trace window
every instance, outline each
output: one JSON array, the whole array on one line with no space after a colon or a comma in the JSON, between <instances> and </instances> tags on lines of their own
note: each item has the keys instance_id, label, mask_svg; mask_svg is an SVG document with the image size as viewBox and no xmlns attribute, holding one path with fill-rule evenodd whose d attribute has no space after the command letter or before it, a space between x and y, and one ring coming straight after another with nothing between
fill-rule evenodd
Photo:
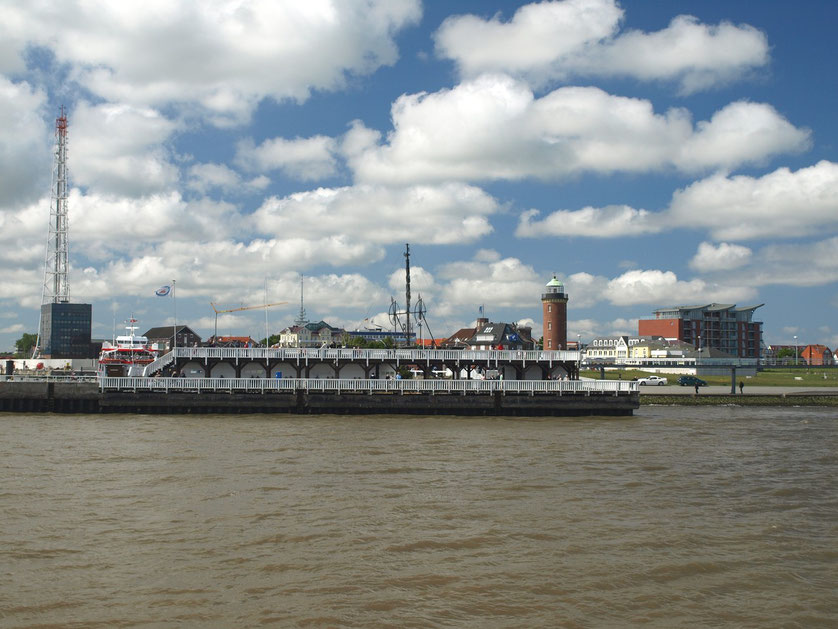
<instances>
[{"instance_id":1,"label":"window","mask_svg":"<svg viewBox=\"0 0 838 629\"><path fill-rule=\"evenodd\" d=\"M547 313L552 312L552 305L550 304L548 304Z\"/></svg>"},{"instance_id":2,"label":"window","mask_svg":"<svg viewBox=\"0 0 838 629\"><path fill-rule=\"evenodd\" d=\"M552 322L548 322L548 330L552 330Z\"/></svg>"}]
</instances>

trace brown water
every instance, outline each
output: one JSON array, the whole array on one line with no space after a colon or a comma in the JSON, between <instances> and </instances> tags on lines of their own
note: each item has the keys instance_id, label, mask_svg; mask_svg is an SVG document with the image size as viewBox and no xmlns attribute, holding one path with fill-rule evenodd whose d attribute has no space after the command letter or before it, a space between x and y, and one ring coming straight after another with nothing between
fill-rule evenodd
<instances>
[{"instance_id":1,"label":"brown water","mask_svg":"<svg viewBox=\"0 0 838 629\"><path fill-rule=\"evenodd\" d=\"M626 627L838 627L838 423L834 409L680 408L643 407L632 419L538 419L288 416L108 416L0 415L0 627Z\"/></svg>"}]
</instances>

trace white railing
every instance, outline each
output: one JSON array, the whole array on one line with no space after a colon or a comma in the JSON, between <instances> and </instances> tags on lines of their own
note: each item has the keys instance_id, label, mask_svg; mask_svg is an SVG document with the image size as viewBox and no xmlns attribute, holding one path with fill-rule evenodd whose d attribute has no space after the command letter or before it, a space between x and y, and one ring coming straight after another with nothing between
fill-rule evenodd
<instances>
[{"instance_id":1,"label":"white railing","mask_svg":"<svg viewBox=\"0 0 838 629\"><path fill-rule=\"evenodd\" d=\"M412 379L408 380L390 379L306 379L284 378L277 379L261 378L193 378L103 377L99 379L101 391L154 391L163 392L178 391L201 392L327 392L412 393L450 394L459 393L491 393L498 392L518 394L626 394L638 392L638 384L633 381L591 380L484 380Z\"/></svg>"},{"instance_id":2,"label":"white railing","mask_svg":"<svg viewBox=\"0 0 838 629\"><path fill-rule=\"evenodd\" d=\"M175 353L171 351L160 356L152 362L145 366L143 370L143 374L146 375L152 374L158 372L174 362Z\"/></svg>"},{"instance_id":3,"label":"white railing","mask_svg":"<svg viewBox=\"0 0 838 629\"><path fill-rule=\"evenodd\" d=\"M236 359L309 360L362 360L416 362L451 361L499 361L503 362L522 361L528 362L547 361L572 362L580 359L579 351L504 350L434 350L412 349L365 349L343 348L249 348L179 347L172 350L177 358L195 359L212 358Z\"/></svg>"},{"instance_id":4,"label":"white railing","mask_svg":"<svg viewBox=\"0 0 838 629\"><path fill-rule=\"evenodd\" d=\"M564 362L578 362L581 354L577 351L505 350L445 350L389 349L315 348L229 348L207 347L179 347L159 357L145 368L144 373L150 375L173 363L175 359L194 360L218 359L240 361L264 361L285 362L290 361L301 363L335 361L405 363L409 364L454 363L483 363L487 364L539 362L543 363Z\"/></svg>"}]
</instances>

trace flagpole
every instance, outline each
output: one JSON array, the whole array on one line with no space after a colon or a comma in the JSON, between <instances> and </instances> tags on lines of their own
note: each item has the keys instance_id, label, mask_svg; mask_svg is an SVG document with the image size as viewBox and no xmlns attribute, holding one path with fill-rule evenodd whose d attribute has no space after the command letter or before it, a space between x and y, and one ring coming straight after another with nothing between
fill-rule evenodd
<instances>
[{"instance_id":1,"label":"flagpole","mask_svg":"<svg viewBox=\"0 0 838 629\"><path fill-rule=\"evenodd\" d=\"M174 306L174 314L173 337L173 348L176 349L177 347L177 318L176 295L176 280L172 280L172 290Z\"/></svg>"}]
</instances>

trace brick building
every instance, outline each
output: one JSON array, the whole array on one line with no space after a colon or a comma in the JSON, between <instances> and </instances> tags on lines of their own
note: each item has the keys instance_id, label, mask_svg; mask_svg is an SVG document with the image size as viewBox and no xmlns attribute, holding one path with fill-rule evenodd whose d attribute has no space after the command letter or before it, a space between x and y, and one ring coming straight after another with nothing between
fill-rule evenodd
<instances>
[{"instance_id":1,"label":"brick building","mask_svg":"<svg viewBox=\"0 0 838 629\"><path fill-rule=\"evenodd\" d=\"M762 322L753 321L754 311L765 304L743 307L730 304L714 304L670 307L654 310L654 318L640 319L638 327L639 336L661 336L669 340L678 340L692 345L698 349L705 347L718 350L727 354L742 358L759 358L762 338Z\"/></svg>"}]
</instances>

